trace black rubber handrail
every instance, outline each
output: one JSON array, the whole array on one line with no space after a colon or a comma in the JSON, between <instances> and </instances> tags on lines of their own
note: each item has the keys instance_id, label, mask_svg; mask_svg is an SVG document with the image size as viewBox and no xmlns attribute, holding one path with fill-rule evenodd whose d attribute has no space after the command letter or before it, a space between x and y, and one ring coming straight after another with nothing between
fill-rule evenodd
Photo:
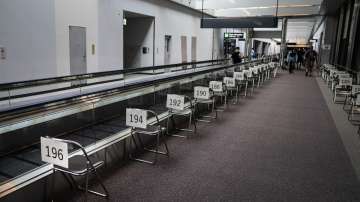
<instances>
[{"instance_id":1,"label":"black rubber handrail","mask_svg":"<svg viewBox=\"0 0 360 202\"><path fill-rule=\"evenodd\" d=\"M123 74L139 72L143 71L147 71L163 69L167 69L177 67L185 66L202 64L211 63L216 63L228 61L230 59L222 59L218 60L210 60L195 62L182 63L166 65L157 66L153 66L137 68L126 69L122 70L118 70L99 72L83 74L58 77L53 77L49 78L39 79L25 81L15 82L0 84L0 91L12 90L17 89L38 86L53 84L66 82L77 81L86 79L90 79L109 76L113 76L119 74L119 75Z\"/></svg>"}]
</instances>

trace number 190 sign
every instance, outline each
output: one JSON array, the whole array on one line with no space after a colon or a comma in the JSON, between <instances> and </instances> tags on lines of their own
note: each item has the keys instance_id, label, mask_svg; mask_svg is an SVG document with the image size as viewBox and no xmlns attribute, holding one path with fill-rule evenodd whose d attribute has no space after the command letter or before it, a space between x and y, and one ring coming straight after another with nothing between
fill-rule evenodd
<instances>
[{"instance_id":1,"label":"number 190 sign","mask_svg":"<svg viewBox=\"0 0 360 202\"><path fill-rule=\"evenodd\" d=\"M58 141L50 138L41 137L41 155L42 161L59 166L64 168L68 168L68 144L63 142Z\"/></svg>"},{"instance_id":2,"label":"number 190 sign","mask_svg":"<svg viewBox=\"0 0 360 202\"><path fill-rule=\"evenodd\" d=\"M147 111L139 109L126 108L126 125L131 127L140 128L146 129L147 127Z\"/></svg>"}]
</instances>

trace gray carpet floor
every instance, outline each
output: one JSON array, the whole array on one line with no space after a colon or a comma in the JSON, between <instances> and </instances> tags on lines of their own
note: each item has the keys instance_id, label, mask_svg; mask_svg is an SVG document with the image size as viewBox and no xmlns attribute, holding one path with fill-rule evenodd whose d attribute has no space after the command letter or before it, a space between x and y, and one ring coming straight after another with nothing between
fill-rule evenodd
<instances>
[{"instance_id":1,"label":"gray carpet floor","mask_svg":"<svg viewBox=\"0 0 360 202\"><path fill-rule=\"evenodd\" d=\"M230 109L220 114L219 120L210 124L201 123L199 127L200 136L188 139L183 139L172 137L167 140L171 153L171 158L161 157L158 165L152 166L134 162L129 162L121 166L115 166L104 174L105 183L110 193L110 201L262 201L266 202L295 201L313 201L317 202L346 201L360 201L360 186L329 111L315 79L306 77L301 73L290 75L283 73L275 80L258 89L252 98L242 99L238 105L231 105ZM102 199L95 196L89 196L89 201L101 201ZM82 196L76 195L70 200L75 201L83 200Z\"/></svg>"}]
</instances>

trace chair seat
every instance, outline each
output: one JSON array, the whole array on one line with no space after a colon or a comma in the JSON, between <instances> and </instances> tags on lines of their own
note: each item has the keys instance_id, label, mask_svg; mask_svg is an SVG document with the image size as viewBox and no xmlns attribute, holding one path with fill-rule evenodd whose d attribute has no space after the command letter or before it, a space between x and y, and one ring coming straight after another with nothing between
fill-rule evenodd
<instances>
[{"instance_id":1,"label":"chair seat","mask_svg":"<svg viewBox=\"0 0 360 202\"><path fill-rule=\"evenodd\" d=\"M217 96L225 96L228 94L225 92L214 92L214 95Z\"/></svg>"},{"instance_id":2,"label":"chair seat","mask_svg":"<svg viewBox=\"0 0 360 202\"><path fill-rule=\"evenodd\" d=\"M336 92L339 96L339 94L342 95L351 95L351 92L349 91L340 91L342 90L338 91L338 89Z\"/></svg>"},{"instance_id":3,"label":"chair seat","mask_svg":"<svg viewBox=\"0 0 360 202\"><path fill-rule=\"evenodd\" d=\"M162 129L158 127L160 126L152 125L148 125L146 129L138 128L134 129L134 132L137 133L141 134L154 135L158 134L161 130Z\"/></svg>"},{"instance_id":4,"label":"chair seat","mask_svg":"<svg viewBox=\"0 0 360 202\"><path fill-rule=\"evenodd\" d=\"M55 167L55 170L61 171L63 172L73 174L71 175L81 176L85 175L87 171L87 168L85 167L87 159L83 156L82 155L78 155L71 158L69 158L69 168ZM97 169L104 165L104 161L97 161L95 157L90 157L91 161L94 162L93 165L94 168ZM93 169L89 170L91 171L91 172L95 170Z\"/></svg>"},{"instance_id":5,"label":"chair seat","mask_svg":"<svg viewBox=\"0 0 360 202\"><path fill-rule=\"evenodd\" d=\"M236 91L238 89L235 87L227 87L227 90Z\"/></svg>"},{"instance_id":6,"label":"chair seat","mask_svg":"<svg viewBox=\"0 0 360 202\"><path fill-rule=\"evenodd\" d=\"M197 98L196 103L207 104L212 104L213 103L213 99L198 99Z\"/></svg>"},{"instance_id":7,"label":"chair seat","mask_svg":"<svg viewBox=\"0 0 360 202\"><path fill-rule=\"evenodd\" d=\"M183 116L190 115L192 112L193 111L189 108L182 110L172 110L170 113L170 115L178 115Z\"/></svg>"}]
</instances>

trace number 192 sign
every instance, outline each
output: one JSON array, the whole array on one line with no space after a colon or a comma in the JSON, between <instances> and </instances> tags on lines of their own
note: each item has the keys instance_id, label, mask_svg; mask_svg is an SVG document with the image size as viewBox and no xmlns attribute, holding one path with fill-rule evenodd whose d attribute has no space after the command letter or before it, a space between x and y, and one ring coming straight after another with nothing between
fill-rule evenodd
<instances>
[{"instance_id":1,"label":"number 192 sign","mask_svg":"<svg viewBox=\"0 0 360 202\"><path fill-rule=\"evenodd\" d=\"M68 144L63 142L58 141L50 138L41 137L41 155L42 161L59 166L64 168L68 168Z\"/></svg>"},{"instance_id":2,"label":"number 192 sign","mask_svg":"<svg viewBox=\"0 0 360 202\"><path fill-rule=\"evenodd\" d=\"M170 94L167 95L167 100L166 104L167 108L171 109L180 110L184 110L185 106L185 97L180 95Z\"/></svg>"},{"instance_id":3,"label":"number 192 sign","mask_svg":"<svg viewBox=\"0 0 360 202\"><path fill-rule=\"evenodd\" d=\"M126 108L126 125L131 127L140 128L146 129L147 127L147 111L139 109Z\"/></svg>"}]
</instances>

